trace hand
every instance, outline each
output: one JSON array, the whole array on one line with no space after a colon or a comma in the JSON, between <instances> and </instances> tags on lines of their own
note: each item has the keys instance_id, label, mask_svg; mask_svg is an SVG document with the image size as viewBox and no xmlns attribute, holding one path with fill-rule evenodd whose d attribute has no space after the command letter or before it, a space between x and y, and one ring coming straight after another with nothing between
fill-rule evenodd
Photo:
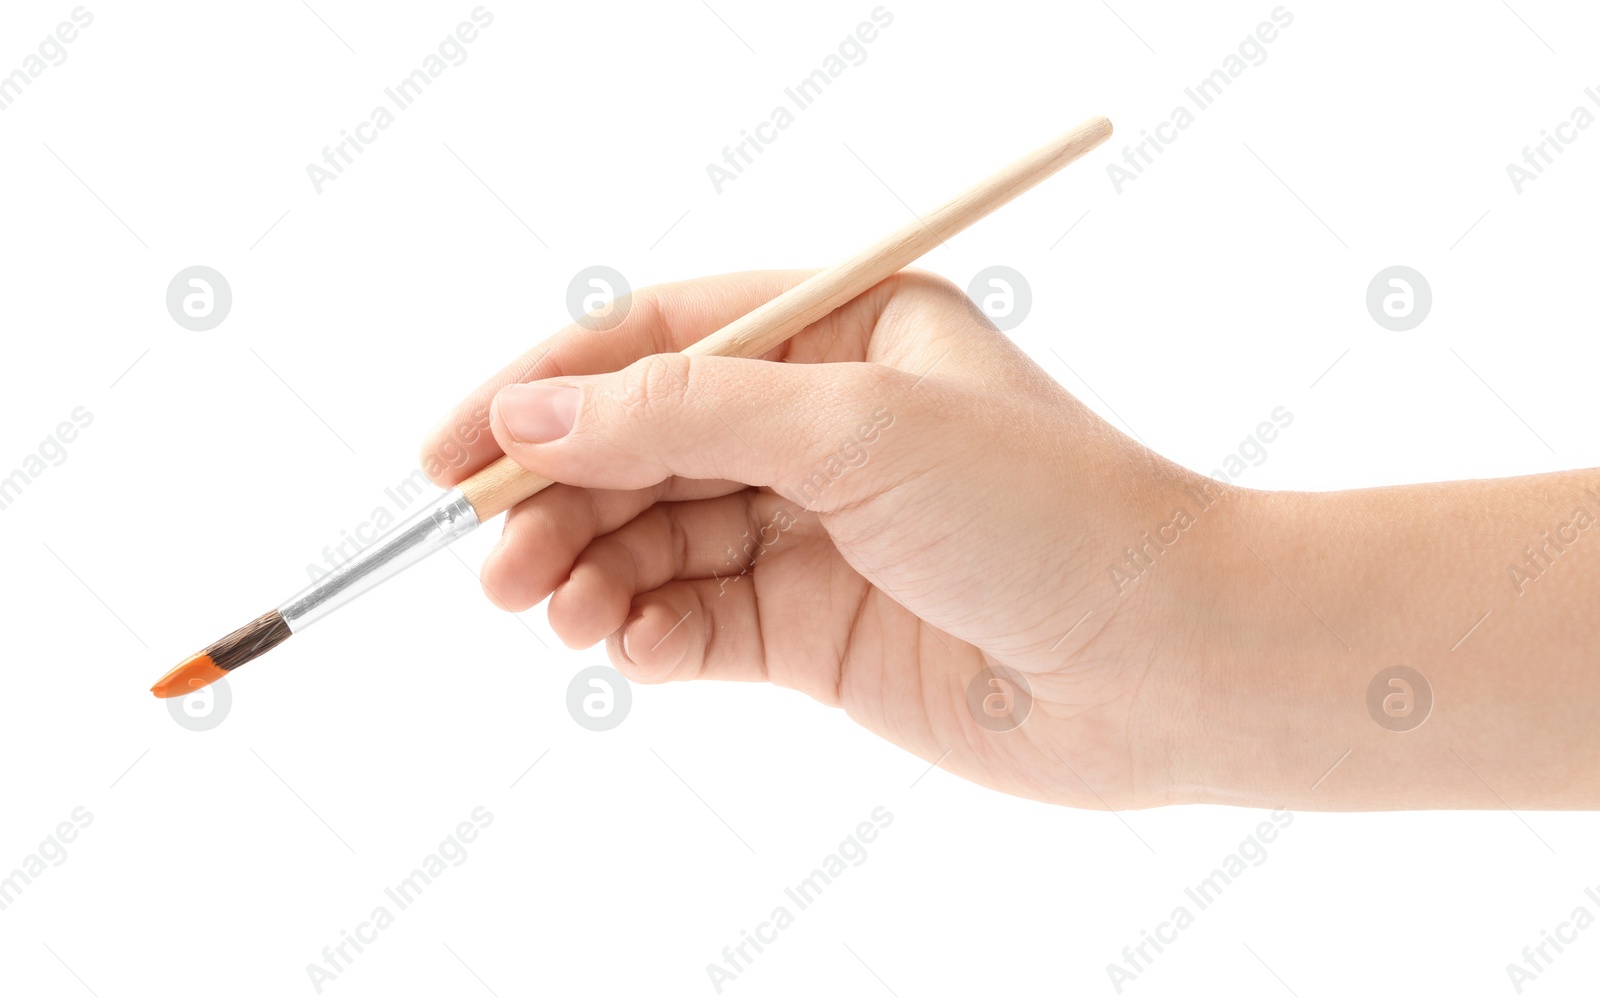
<instances>
[{"instance_id":1,"label":"hand","mask_svg":"<svg viewBox=\"0 0 1600 998\"><path fill-rule=\"evenodd\" d=\"M503 452L557 484L513 509L482 576L492 600L521 611L550 595L550 624L573 647L607 640L611 659L630 680L766 680L805 692L931 762L994 789L1042 800L1103 809L1196 801L1321 809L1599 807L1600 669L1593 668L1587 622L1600 602L1600 559L1581 538L1600 517L1600 476L1584 472L1315 494L1239 489L1180 468L1128 439L1083 407L997 332L954 285L903 272L815 324L763 360L683 357L676 352L804 279L801 273L758 273L711 278L641 291L615 331L567 329L500 373L461 404L428 445L423 464L441 485L456 483ZM1396 665L1420 673L1426 711L1397 722L1368 707L1369 691Z\"/></svg>"},{"instance_id":2,"label":"hand","mask_svg":"<svg viewBox=\"0 0 1600 998\"><path fill-rule=\"evenodd\" d=\"M749 273L639 291L622 325L605 333L570 327L501 372L460 405L424 450L442 486L458 482L501 453L560 483L514 508L482 574L491 599L519 611L548 596L552 629L574 648L605 640L616 668L636 683L694 679L765 680L805 692L922 757L981 784L1036 799L1095 807L1151 805L1168 800L1171 720L1157 698L1192 630L1172 611L1184 602L1178 575L1135 594L1110 583L1108 568L1201 488L1222 489L1151 454L1095 417L996 331L958 288L931 275L899 274L804 331L764 360L683 357L678 351L803 279L804 273ZM1016 669L1032 696L1031 709L1016 730L992 731L969 706L969 687L984 669ZM1000 728L1020 717L1023 695L1003 675L978 684ZM456 427L471 426L491 400L493 436L459 441Z\"/></svg>"}]
</instances>

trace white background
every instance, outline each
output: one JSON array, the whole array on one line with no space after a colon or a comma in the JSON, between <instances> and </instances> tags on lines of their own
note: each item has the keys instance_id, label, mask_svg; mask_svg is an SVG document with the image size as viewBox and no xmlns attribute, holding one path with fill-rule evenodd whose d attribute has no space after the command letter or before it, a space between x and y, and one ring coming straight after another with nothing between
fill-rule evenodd
<instances>
[{"instance_id":1,"label":"white background","mask_svg":"<svg viewBox=\"0 0 1600 998\"><path fill-rule=\"evenodd\" d=\"M470 577L498 531L492 525L234 677L228 718L203 734L180 727L146 687L178 659L279 601L414 468L419 438L452 402L503 362L566 322L565 286L579 268L603 262L643 285L727 270L820 265L841 257L1093 113L1118 124L1113 142L924 260L961 285L990 264L1014 266L1032 284L1033 310L1011 335L1073 393L1166 456L1208 473L1277 405L1296 416L1245 486L1316 489L1531 473L1600 464L1594 405L1597 127L1518 195L1504 169L1600 86L1594 7L1548 0L1287 5L1294 23L1139 179L1117 194L1105 169L1269 17L1272 2L887 4L894 23L740 178L716 194L705 169L871 14L873 0L489 4L494 24L321 195L304 171L465 20L475 4L284 2L90 4L94 22L0 117L6 193L0 204L0 476L21 465L78 405L94 423L0 517L6 682L0 714L0 874L22 861L78 805L94 822L0 917L0 994L312 995L306 970L480 804L494 823L324 994L715 994L705 972L879 805L894 823L724 994L1114 994L1106 970L1250 832L1266 812L1198 807L1114 815L1021 802L960 782L787 690L707 684L638 688L621 727L594 734L567 716L567 680L605 654L562 649L537 609L513 619L490 607ZM1487 791L1477 813L1305 814L1124 993L1142 995L1515 994L1504 969L1600 885L1594 815L1506 812ZM1407 333L1385 331L1366 312L1367 282L1392 263L1418 268L1433 286L1433 313ZM197 263L227 275L233 312L210 333L180 329L163 305L172 275ZM0 74L16 68L75 6L66 0L0 9ZM1589 929L1527 993L1589 995L1600 972L1600 928Z\"/></svg>"}]
</instances>

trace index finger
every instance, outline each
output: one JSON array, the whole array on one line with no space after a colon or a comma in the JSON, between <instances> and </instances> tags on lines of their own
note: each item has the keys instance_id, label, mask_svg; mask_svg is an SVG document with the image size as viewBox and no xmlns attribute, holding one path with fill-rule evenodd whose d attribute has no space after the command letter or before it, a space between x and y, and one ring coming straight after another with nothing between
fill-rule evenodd
<instances>
[{"instance_id":1,"label":"index finger","mask_svg":"<svg viewBox=\"0 0 1600 998\"><path fill-rule=\"evenodd\" d=\"M431 480L442 487L454 486L502 455L489 427L489 404L496 393L506 385L555 377L605 373L620 369L645 356L679 351L803 281L815 271L794 270L733 273L650 287L633 293L622 321L614 328L600 332L577 321L521 355L466 396L426 437L421 452L421 467Z\"/></svg>"}]
</instances>

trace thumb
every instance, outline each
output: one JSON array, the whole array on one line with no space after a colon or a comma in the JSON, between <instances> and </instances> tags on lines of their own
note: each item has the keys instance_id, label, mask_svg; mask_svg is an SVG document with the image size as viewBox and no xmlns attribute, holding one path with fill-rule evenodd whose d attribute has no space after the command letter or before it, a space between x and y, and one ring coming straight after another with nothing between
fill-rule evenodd
<instances>
[{"instance_id":1,"label":"thumb","mask_svg":"<svg viewBox=\"0 0 1600 998\"><path fill-rule=\"evenodd\" d=\"M870 363L794 364L735 358L664 354L647 357L614 374L557 378L502 388L491 405L491 427L504 452L524 467L564 484L600 489L640 489L673 477L735 481L769 488L807 508L826 512L882 491L891 472L886 461L874 461L886 433L902 433L913 379L902 371Z\"/></svg>"}]
</instances>

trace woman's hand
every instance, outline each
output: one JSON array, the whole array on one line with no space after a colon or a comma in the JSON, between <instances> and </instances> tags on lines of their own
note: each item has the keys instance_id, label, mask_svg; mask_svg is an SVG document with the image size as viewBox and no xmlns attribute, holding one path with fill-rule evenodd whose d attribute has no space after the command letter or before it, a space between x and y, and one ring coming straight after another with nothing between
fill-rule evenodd
<instances>
[{"instance_id":1,"label":"woman's hand","mask_svg":"<svg viewBox=\"0 0 1600 998\"><path fill-rule=\"evenodd\" d=\"M501 453L559 483L513 509L482 577L496 603L520 611L548 596L551 626L573 647L605 640L616 667L635 682L695 679L765 680L805 692L932 763L997 790L1048 801L1109 809L1197 801L1315 809L1600 807L1600 675L1591 652L1600 563L1587 527L1600 521L1600 476L1584 472L1315 494L1240 490L1180 468L1123 436L1082 406L993 328L957 288L932 276L903 272L820 321L762 360L686 357L675 353L803 279L804 273L751 273L658 287L636 294L622 324L603 333L572 326L509 367L463 403L430 442L423 463L440 484L456 483Z\"/></svg>"}]
</instances>

